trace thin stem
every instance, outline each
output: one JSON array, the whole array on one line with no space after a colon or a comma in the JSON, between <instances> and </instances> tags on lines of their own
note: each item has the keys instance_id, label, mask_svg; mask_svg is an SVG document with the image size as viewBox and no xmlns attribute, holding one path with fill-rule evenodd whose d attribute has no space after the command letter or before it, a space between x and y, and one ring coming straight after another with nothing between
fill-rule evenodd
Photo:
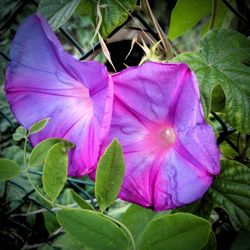
<instances>
[{"instance_id":1,"label":"thin stem","mask_svg":"<svg viewBox=\"0 0 250 250\"><path fill-rule=\"evenodd\" d=\"M239 149L237 147L229 138L226 138L224 139L229 145L230 146L238 153L239 153Z\"/></svg>"},{"instance_id":2,"label":"thin stem","mask_svg":"<svg viewBox=\"0 0 250 250\"><path fill-rule=\"evenodd\" d=\"M227 133L228 132L228 128L227 127L223 121L215 112L211 111L211 112L215 119L219 122L223 129L224 133Z\"/></svg>"},{"instance_id":3,"label":"thin stem","mask_svg":"<svg viewBox=\"0 0 250 250\"><path fill-rule=\"evenodd\" d=\"M156 30L161 40L163 46L166 51L168 58L171 59L175 56L174 55L171 48L171 45L166 35L161 28L159 24L154 16L150 6L148 0L143 0L142 2L144 6L145 10L145 14L148 15L152 22L155 27Z\"/></svg>"},{"instance_id":4,"label":"thin stem","mask_svg":"<svg viewBox=\"0 0 250 250\"><path fill-rule=\"evenodd\" d=\"M223 2L231 12L237 16L239 20L246 24L247 26L248 24L248 22L246 18L237 10L226 0L222 0Z\"/></svg>"},{"instance_id":5,"label":"thin stem","mask_svg":"<svg viewBox=\"0 0 250 250\"><path fill-rule=\"evenodd\" d=\"M134 13L134 17L136 17L142 24L146 29L146 31L148 31L152 36L155 40L159 40L160 39L159 35L155 32L154 31L151 27L138 13Z\"/></svg>"},{"instance_id":6,"label":"thin stem","mask_svg":"<svg viewBox=\"0 0 250 250\"><path fill-rule=\"evenodd\" d=\"M25 139L24 144L24 156L23 157L25 169L26 171L28 169L27 160L26 153L27 147L28 135Z\"/></svg>"},{"instance_id":7,"label":"thin stem","mask_svg":"<svg viewBox=\"0 0 250 250\"><path fill-rule=\"evenodd\" d=\"M93 198L91 195L78 185L76 183L69 181L70 184L76 188L81 192L89 199L90 199L91 205L94 207L95 206Z\"/></svg>"},{"instance_id":8,"label":"thin stem","mask_svg":"<svg viewBox=\"0 0 250 250\"><path fill-rule=\"evenodd\" d=\"M68 33L65 29L61 27L60 29L59 27L59 29L64 36L76 47L82 56L84 56L85 53L84 52L79 43Z\"/></svg>"},{"instance_id":9,"label":"thin stem","mask_svg":"<svg viewBox=\"0 0 250 250\"><path fill-rule=\"evenodd\" d=\"M77 179L71 178L72 177L67 177L67 181L69 181L81 184L92 186L96 185L95 184L90 182ZM34 174L41 176L42 176L43 173L40 171L33 170L29 169L29 171L28 169L29 173Z\"/></svg>"},{"instance_id":10,"label":"thin stem","mask_svg":"<svg viewBox=\"0 0 250 250\"><path fill-rule=\"evenodd\" d=\"M17 15L24 7L28 2L28 0L22 0L24 1L20 1L16 6L16 9L7 17L5 22L0 26L0 31L2 31L12 24L14 19L15 19ZM3 7L2 5L1 7Z\"/></svg>"},{"instance_id":11,"label":"thin stem","mask_svg":"<svg viewBox=\"0 0 250 250\"><path fill-rule=\"evenodd\" d=\"M2 52L0 50L0 55L7 61L9 62L10 60L10 58Z\"/></svg>"},{"instance_id":12,"label":"thin stem","mask_svg":"<svg viewBox=\"0 0 250 250\"><path fill-rule=\"evenodd\" d=\"M215 21L216 17L217 7L217 0L212 0L212 10L210 22L209 29L210 30L214 28Z\"/></svg>"}]
</instances>

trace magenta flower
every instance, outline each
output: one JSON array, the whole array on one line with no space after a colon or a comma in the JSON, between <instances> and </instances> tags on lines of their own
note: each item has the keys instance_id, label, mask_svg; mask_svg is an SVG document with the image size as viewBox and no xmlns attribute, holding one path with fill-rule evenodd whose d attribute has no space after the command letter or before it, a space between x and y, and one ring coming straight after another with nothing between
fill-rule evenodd
<instances>
[{"instance_id":1,"label":"magenta flower","mask_svg":"<svg viewBox=\"0 0 250 250\"><path fill-rule=\"evenodd\" d=\"M209 125L205 122L196 78L186 64L169 64L148 62L138 67L131 67L113 76L115 91L111 129L106 144L110 143L112 139L116 137L122 145L126 166L126 174L119 197L125 200L158 210L172 209L192 202L202 197L213 181L214 176L219 173L219 153L213 132Z\"/></svg>"},{"instance_id":2,"label":"magenta flower","mask_svg":"<svg viewBox=\"0 0 250 250\"><path fill-rule=\"evenodd\" d=\"M59 41L48 24L41 16L37 14L26 19L17 32L10 51L10 57L11 61L7 68L5 87L6 95L16 119L24 126L28 128L34 123L44 118L51 118L50 122L42 132L31 136L31 142L34 145L47 138L52 137L65 138L72 142L76 145L75 149L71 151L70 156L69 175L74 176L82 176L94 170L98 161L101 146L109 131L112 112L113 96L113 83L105 67L97 62L80 62L64 51Z\"/></svg>"}]
</instances>

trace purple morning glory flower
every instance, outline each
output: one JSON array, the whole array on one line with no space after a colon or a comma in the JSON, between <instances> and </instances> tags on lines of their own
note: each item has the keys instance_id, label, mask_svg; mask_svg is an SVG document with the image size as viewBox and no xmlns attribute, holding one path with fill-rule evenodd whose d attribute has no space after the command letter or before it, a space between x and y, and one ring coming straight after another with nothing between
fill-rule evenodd
<instances>
[{"instance_id":1,"label":"purple morning glory flower","mask_svg":"<svg viewBox=\"0 0 250 250\"><path fill-rule=\"evenodd\" d=\"M157 211L179 207L193 202L202 197L212 183L214 176L219 173L219 153L213 132L210 126L205 122L196 78L186 64L171 64L146 62L141 66L129 68L112 76L115 88L113 111L110 133L106 144L110 143L112 139L116 137L122 145L126 166L126 173L119 197L127 201L139 204L145 207L150 207Z\"/></svg>"},{"instance_id":2,"label":"purple morning glory flower","mask_svg":"<svg viewBox=\"0 0 250 250\"><path fill-rule=\"evenodd\" d=\"M82 176L94 170L98 161L101 146L109 131L112 112L113 96L113 83L105 67L99 63L95 62L80 62L63 50L62 46L45 19L41 15L37 14L26 19L18 30L13 42L10 52L10 57L11 61L7 67L5 87L6 95L12 110L16 118L24 127L28 128L34 123L44 118L52 118L46 128L39 133L31 136L31 142L34 145L47 138L51 137L64 138L72 142L77 146L70 153L69 175L74 176Z\"/></svg>"}]
</instances>

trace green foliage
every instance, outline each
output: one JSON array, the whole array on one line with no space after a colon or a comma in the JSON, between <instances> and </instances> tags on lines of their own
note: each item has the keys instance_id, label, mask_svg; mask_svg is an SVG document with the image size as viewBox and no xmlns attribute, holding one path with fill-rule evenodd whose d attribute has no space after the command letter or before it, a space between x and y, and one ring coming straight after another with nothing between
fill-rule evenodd
<instances>
[{"instance_id":1,"label":"green foliage","mask_svg":"<svg viewBox=\"0 0 250 250\"><path fill-rule=\"evenodd\" d=\"M70 209L63 209L57 212L57 218L59 223L64 229L67 232L85 247L88 247L92 249L100 249L107 250L128 249L129 244L128 239L125 234L123 230L113 222L107 218L96 212L88 210Z\"/></svg>"},{"instance_id":2,"label":"green foliage","mask_svg":"<svg viewBox=\"0 0 250 250\"><path fill-rule=\"evenodd\" d=\"M139 240L142 233L147 224L157 215L157 213L152 211L152 210L144 208L140 206L133 204L127 210L122 216L121 218L121 222L129 229L135 240L136 245L138 246L139 244Z\"/></svg>"},{"instance_id":3,"label":"green foliage","mask_svg":"<svg viewBox=\"0 0 250 250\"><path fill-rule=\"evenodd\" d=\"M111 205L113 204L120 190L122 182L125 172L125 165L122 153L122 148L118 141L115 138L112 143L107 148L99 161L96 173L95 195L98 201L100 207L102 211L103 211Z\"/></svg>"},{"instance_id":4,"label":"green foliage","mask_svg":"<svg viewBox=\"0 0 250 250\"><path fill-rule=\"evenodd\" d=\"M13 138L15 141L19 141L25 138L26 138L27 134L27 130L22 126L19 126L16 130L14 134L13 133Z\"/></svg>"},{"instance_id":5,"label":"green foliage","mask_svg":"<svg viewBox=\"0 0 250 250\"><path fill-rule=\"evenodd\" d=\"M217 250L217 243L215 235L213 231L211 231L210 234L209 239L206 245L206 246L203 247L202 250Z\"/></svg>"},{"instance_id":6,"label":"green foliage","mask_svg":"<svg viewBox=\"0 0 250 250\"><path fill-rule=\"evenodd\" d=\"M59 0L61 1L53 0L41 0L38 7L37 12L41 13L47 19L53 30L60 28L63 24L67 22L74 12L81 0Z\"/></svg>"},{"instance_id":7,"label":"green foliage","mask_svg":"<svg viewBox=\"0 0 250 250\"><path fill-rule=\"evenodd\" d=\"M50 138L43 141L36 145L37 146L33 149L29 158L29 167L34 167L41 164L45 161L46 156L49 150L56 144L60 142L63 143L66 148L73 148L74 146L73 144L68 141L62 139L56 138Z\"/></svg>"},{"instance_id":8,"label":"green foliage","mask_svg":"<svg viewBox=\"0 0 250 250\"><path fill-rule=\"evenodd\" d=\"M129 11L130 13L134 8L136 4L136 0L122 0L124 1L116 0L110 0L90 1L92 2L85 0L81 3L80 7L82 8L78 8L78 12L84 14L88 13L92 19L96 28L98 25L98 17L97 13L99 7L101 14L102 20L100 28L100 33L102 37L107 38L110 33L117 27L119 26L126 21L129 15Z\"/></svg>"},{"instance_id":9,"label":"green foliage","mask_svg":"<svg viewBox=\"0 0 250 250\"><path fill-rule=\"evenodd\" d=\"M224 209L228 214L234 223L239 226L244 227L250 228L250 169L244 165L238 162L230 160L221 160L221 173L217 178L209 192L211 198L215 205L220 207Z\"/></svg>"},{"instance_id":10,"label":"green foliage","mask_svg":"<svg viewBox=\"0 0 250 250\"><path fill-rule=\"evenodd\" d=\"M94 210L94 208L86 201L79 195L73 190L71 190L71 194L74 200L79 206L80 208L90 210Z\"/></svg>"},{"instance_id":11,"label":"green foliage","mask_svg":"<svg viewBox=\"0 0 250 250\"><path fill-rule=\"evenodd\" d=\"M240 230L231 247L230 250L249 250L249 246L250 232L243 229L241 230Z\"/></svg>"},{"instance_id":12,"label":"green foliage","mask_svg":"<svg viewBox=\"0 0 250 250\"><path fill-rule=\"evenodd\" d=\"M171 39L175 39L182 35L186 30L190 29L196 24L205 16L211 11L212 1L212 0L207 1L193 0L178 0L171 14L170 24L169 28L168 37Z\"/></svg>"},{"instance_id":13,"label":"green foliage","mask_svg":"<svg viewBox=\"0 0 250 250\"><path fill-rule=\"evenodd\" d=\"M0 158L0 182L1 182L15 178L19 173L20 168L19 168L18 164L14 161L8 159L2 158Z\"/></svg>"},{"instance_id":14,"label":"green foliage","mask_svg":"<svg viewBox=\"0 0 250 250\"><path fill-rule=\"evenodd\" d=\"M174 60L188 63L192 70L194 70L198 78L204 111L208 115L211 109L212 90L219 84L222 88L226 97L225 104L225 110L226 116L230 124L239 131L243 133L250 133L250 92L248 80L250 76L250 72L249 68L246 64L246 61L250 59L250 43L244 36L235 31L222 29L217 29L210 32L201 40L199 52L184 53L177 56Z\"/></svg>"},{"instance_id":15,"label":"green foliage","mask_svg":"<svg viewBox=\"0 0 250 250\"><path fill-rule=\"evenodd\" d=\"M28 132L29 134L29 135L37 133L44 129L48 123L50 119L51 118L47 118L43 119L37 122L32 125Z\"/></svg>"},{"instance_id":16,"label":"green foliage","mask_svg":"<svg viewBox=\"0 0 250 250\"><path fill-rule=\"evenodd\" d=\"M53 242L53 246L57 249L59 248L61 250L82 250L83 248L83 246L71 236L67 233L65 234L64 234L58 238ZM88 250L88 248L86 247L84 247L84 250Z\"/></svg>"},{"instance_id":17,"label":"green foliage","mask_svg":"<svg viewBox=\"0 0 250 250\"><path fill-rule=\"evenodd\" d=\"M57 143L49 150L44 163L44 167L42 179L44 191L50 198L53 202L57 198L63 188L64 185L66 181L67 177L68 160L67 151L63 143Z\"/></svg>"},{"instance_id":18,"label":"green foliage","mask_svg":"<svg viewBox=\"0 0 250 250\"><path fill-rule=\"evenodd\" d=\"M139 249L147 250L163 250L167 249L172 250L186 249L199 250L207 244L211 231L211 227L209 222L201 218L191 214L185 213L175 213L177 214L168 215L168 214L152 220L147 226L144 231L140 240L140 245Z\"/></svg>"},{"instance_id":19,"label":"green foliage","mask_svg":"<svg viewBox=\"0 0 250 250\"><path fill-rule=\"evenodd\" d=\"M228 9L224 3L223 0L217 0L216 3L216 10L214 24L214 28L218 28L222 27L225 28L228 26L224 24L225 22L225 21L228 11ZM211 19L209 19L209 20L204 26L202 29L202 33L205 34L207 32L208 32ZM212 0L210 1L212 2ZM212 3L211 4L212 7Z\"/></svg>"}]
</instances>

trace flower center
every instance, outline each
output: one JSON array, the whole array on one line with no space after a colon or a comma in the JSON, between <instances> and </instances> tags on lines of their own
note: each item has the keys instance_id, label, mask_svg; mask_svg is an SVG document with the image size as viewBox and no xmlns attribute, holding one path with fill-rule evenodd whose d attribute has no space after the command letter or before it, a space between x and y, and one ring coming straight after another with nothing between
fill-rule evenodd
<instances>
[{"instance_id":1,"label":"flower center","mask_svg":"<svg viewBox=\"0 0 250 250\"><path fill-rule=\"evenodd\" d=\"M165 129L163 136L164 136L168 144L171 145L175 142L176 136L174 131L173 128L169 128Z\"/></svg>"}]
</instances>

